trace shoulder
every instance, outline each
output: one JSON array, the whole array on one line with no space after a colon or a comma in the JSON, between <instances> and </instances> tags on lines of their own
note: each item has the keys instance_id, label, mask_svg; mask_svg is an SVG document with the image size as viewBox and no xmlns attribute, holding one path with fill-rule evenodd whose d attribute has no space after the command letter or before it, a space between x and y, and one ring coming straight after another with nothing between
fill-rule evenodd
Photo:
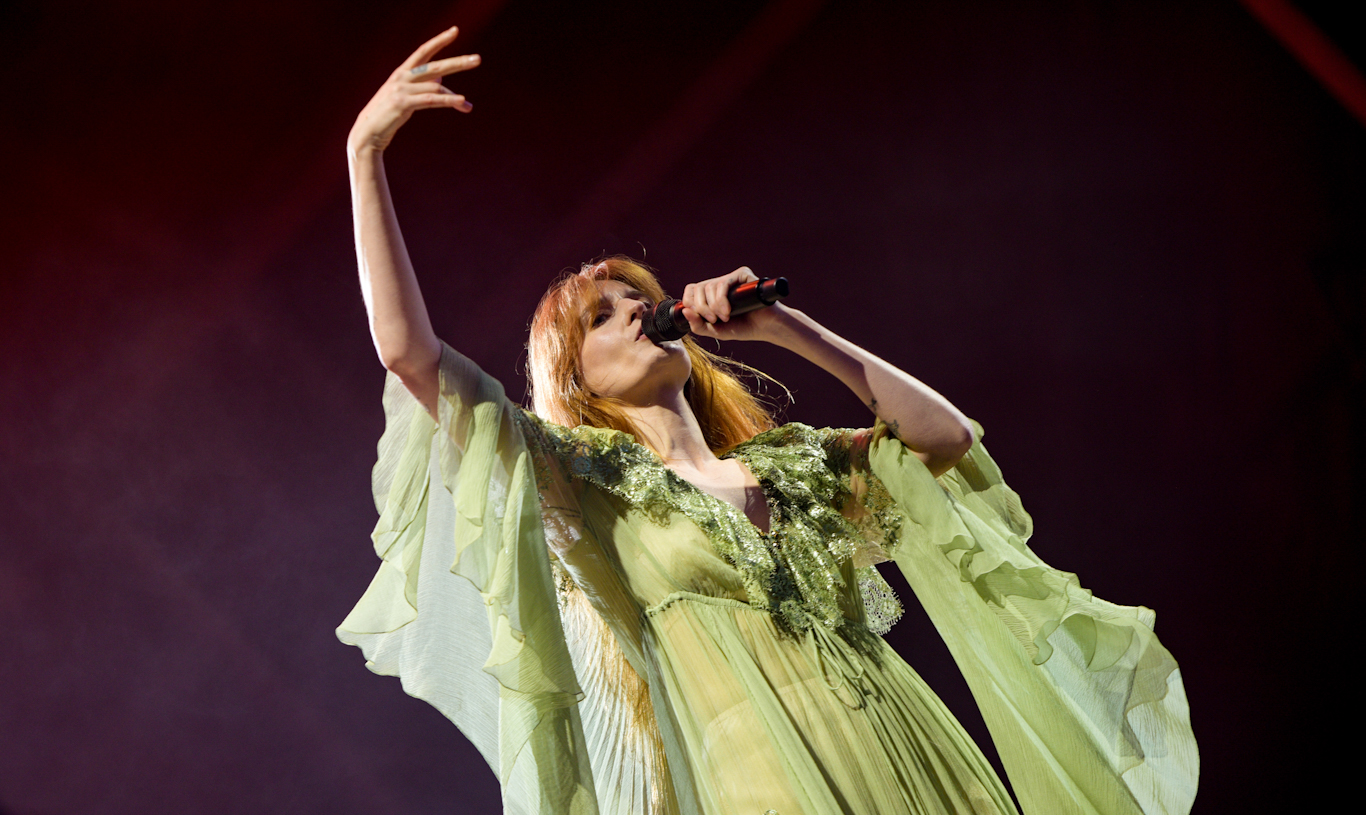
<instances>
[{"instance_id":1,"label":"shoulder","mask_svg":"<svg viewBox=\"0 0 1366 815\"><path fill-rule=\"evenodd\" d=\"M732 448L732 453L739 453L745 451L782 449L787 448L816 448L823 447L827 436L831 431L827 429L817 429L799 422L791 422L757 434Z\"/></svg>"},{"instance_id":2,"label":"shoulder","mask_svg":"<svg viewBox=\"0 0 1366 815\"><path fill-rule=\"evenodd\" d=\"M810 493L827 501L838 502L845 489L842 474L847 471L848 453L842 440L859 431L825 428L814 428L805 424L792 422L759 434L732 449L726 456L741 459L759 480L783 492Z\"/></svg>"},{"instance_id":3,"label":"shoulder","mask_svg":"<svg viewBox=\"0 0 1366 815\"><path fill-rule=\"evenodd\" d=\"M523 407L518 407L517 412L517 420L525 430L564 443L571 443L575 441L585 441L600 437L620 436L632 442L635 440L630 435L619 431L587 425L580 425L572 428L552 422Z\"/></svg>"},{"instance_id":4,"label":"shoulder","mask_svg":"<svg viewBox=\"0 0 1366 815\"><path fill-rule=\"evenodd\" d=\"M525 409L519 409L517 418L532 452L559 463L566 475L602 484L618 480L630 470L657 462L656 457L629 434L616 430L583 425L571 428L550 422Z\"/></svg>"},{"instance_id":5,"label":"shoulder","mask_svg":"<svg viewBox=\"0 0 1366 815\"><path fill-rule=\"evenodd\" d=\"M728 454L743 458L753 455L823 459L827 467L836 472L848 472L852 463L866 459L868 446L877 428L817 428L798 422L791 422L761 433L737 446Z\"/></svg>"}]
</instances>

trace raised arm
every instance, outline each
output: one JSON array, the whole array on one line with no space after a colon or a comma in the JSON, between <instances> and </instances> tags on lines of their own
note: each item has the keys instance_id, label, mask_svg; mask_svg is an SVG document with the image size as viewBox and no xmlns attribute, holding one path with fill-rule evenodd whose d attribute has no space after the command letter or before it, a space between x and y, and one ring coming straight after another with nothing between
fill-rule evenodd
<instances>
[{"instance_id":1,"label":"raised arm","mask_svg":"<svg viewBox=\"0 0 1366 815\"><path fill-rule=\"evenodd\" d=\"M972 423L948 400L916 378L832 332L802 312L779 304L729 320L729 305L724 295L733 284L756 278L748 268L742 268L728 275L688 286L684 294L685 311L696 334L724 339L764 340L789 349L831 373L849 387L937 477L948 470L967 452L973 441Z\"/></svg>"},{"instance_id":2,"label":"raised arm","mask_svg":"<svg viewBox=\"0 0 1366 815\"><path fill-rule=\"evenodd\" d=\"M396 217L385 174L382 155L398 130L417 109L452 108L466 113L473 109L468 100L441 85L441 77L479 65L479 55L466 55L431 62L432 58L455 39L458 29L452 28L428 41L399 66L360 113L348 136L347 150L360 281L374 343L383 366L396 374L419 402L435 416L438 389L437 368L441 347L432 326Z\"/></svg>"}]
</instances>

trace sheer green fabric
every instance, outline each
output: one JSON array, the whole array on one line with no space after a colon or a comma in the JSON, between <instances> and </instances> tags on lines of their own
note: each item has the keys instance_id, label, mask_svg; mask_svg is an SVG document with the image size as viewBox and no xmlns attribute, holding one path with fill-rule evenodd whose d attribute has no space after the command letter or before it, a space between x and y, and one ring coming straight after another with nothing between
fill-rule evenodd
<instances>
[{"instance_id":1,"label":"sheer green fabric","mask_svg":"<svg viewBox=\"0 0 1366 815\"><path fill-rule=\"evenodd\" d=\"M596 801L577 703L581 697L559 621L530 459L514 417L520 411L505 398L501 385L447 346L440 361L439 426L391 374L384 392L386 423L372 480L380 518L372 537L382 564L361 600L337 630L341 641L361 647L371 671L401 677L405 691L434 705L460 728L483 755L501 781L507 813L596 813Z\"/></svg>"},{"instance_id":2,"label":"sheer green fabric","mask_svg":"<svg viewBox=\"0 0 1366 815\"><path fill-rule=\"evenodd\" d=\"M880 425L873 435L868 462L906 519L894 557L951 650L983 713L1025 812L1141 813L1182 813L1190 810L1197 786L1199 760L1178 665L1152 632L1155 615L1148 608L1119 606L1093 597L1072 574L1050 568L1025 545L1033 524L997 467L978 442L955 468L937 481Z\"/></svg>"},{"instance_id":3,"label":"sheer green fabric","mask_svg":"<svg viewBox=\"0 0 1366 815\"><path fill-rule=\"evenodd\" d=\"M1030 521L979 444L952 473L937 481L884 430L824 431L788 424L732 451L758 478L768 498L772 530L765 536L734 508L682 482L624 433L550 425L508 403L497 383L448 347L442 354L440 422L434 423L393 377L386 389L386 429L375 474L380 572L338 634L363 648L372 670L401 677L406 691L430 701L467 733L504 784L505 812L702 813L1014 813L1001 782L952 716L902 659L875 633L899 608L871 564L892 559L906 574L969 679L1027 813L1186 812L1194 792L1196 758L1177 669L1151 633L1151 613L1095 601L1070 575L1047 568L1024 545Z\"/></svg>"}]
</instances>

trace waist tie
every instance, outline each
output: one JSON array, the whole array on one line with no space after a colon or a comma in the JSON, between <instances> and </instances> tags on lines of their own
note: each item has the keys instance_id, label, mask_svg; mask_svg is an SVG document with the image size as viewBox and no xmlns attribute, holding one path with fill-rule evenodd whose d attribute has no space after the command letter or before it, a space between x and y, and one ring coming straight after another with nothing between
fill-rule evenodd
<instances>
[{"instance_id":1,"label":"waist tie","mask_svg":"<svg viewBox=\"0 0 1366 815\"><path fill-rule=\"evenodd\" d=\"M816 623L808 632L803 649L811 666L821 677L826 686L845 706L855 710L863 709L866 692L862 682L865 668L857 652L844 638L822 625Z\"/></svg>"}]
</instances>

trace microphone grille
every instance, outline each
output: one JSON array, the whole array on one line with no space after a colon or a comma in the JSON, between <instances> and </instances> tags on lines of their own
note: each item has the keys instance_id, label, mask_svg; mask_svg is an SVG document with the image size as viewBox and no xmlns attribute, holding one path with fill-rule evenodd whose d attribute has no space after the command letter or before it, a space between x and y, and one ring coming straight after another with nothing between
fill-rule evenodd
<instances>
[{"instance_id":1,"label":"microphone grille","mask_svg":"<svg viewBox=\"0 0 1366 815\"><path fill-rule=\"evenodd\" d=\"M690 327L678 312L681 308L678 300L670 298L664 300L645 315L642 324L642 330L655 344L680 339L690 332Z\"/></svg>"}]
</instances>

